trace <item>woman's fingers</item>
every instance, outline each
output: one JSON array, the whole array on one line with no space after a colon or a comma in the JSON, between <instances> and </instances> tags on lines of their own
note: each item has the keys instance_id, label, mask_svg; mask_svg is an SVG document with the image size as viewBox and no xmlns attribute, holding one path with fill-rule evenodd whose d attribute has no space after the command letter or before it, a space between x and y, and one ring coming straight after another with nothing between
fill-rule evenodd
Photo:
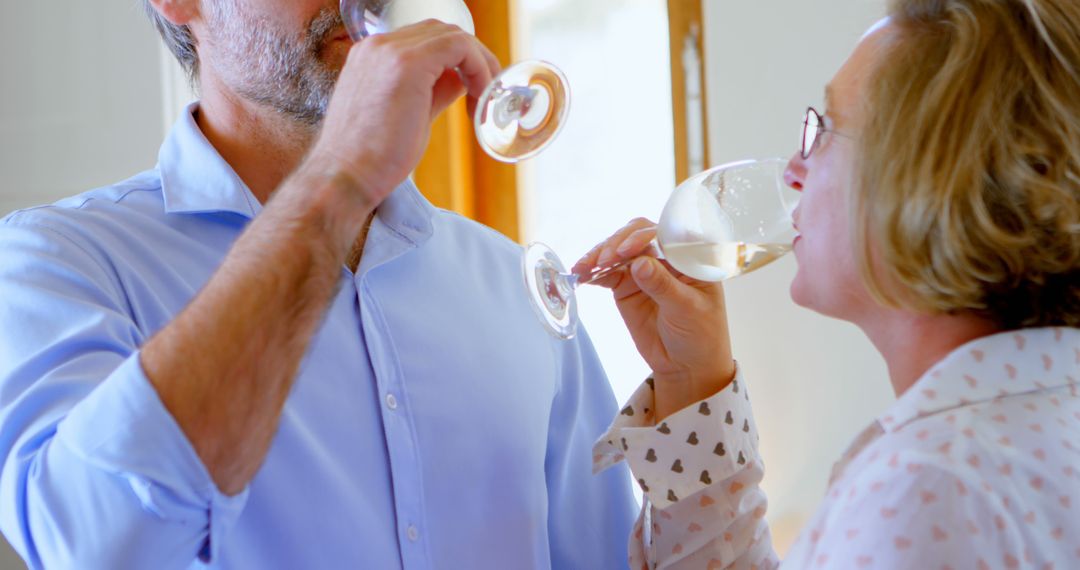
<instances>
[{"instance_id":1,"label":"woman's fingers","mask_svg":"<svg viewBox=\"0 0 1080 570\"><path fill-rule=\"evenodd\" d=\"M655 226L652 222L643 218L638 218L633 220L617 232L607 240L597 259L597 265L602 266L610 265L626 258L618 254L617 250L629 237L640 230Z\"/></svg>"},{"instance_id":2,"label":"woman's fingers","mask_svg":"<svg viewBox=\"0 0 1080 570\"><path fill-rule=\"evenodd\" d=\"M619 287L629 279L628 271L628 267L620 267L606 273L600 277L590 280L588 284L598 286L609 289L615 289Z\"/></svg>"},{"instance_id":3,"label":"woman's fingers","mask_svg":"<svg viewBox=\"0 0 1080 570\"><path fill-rule=\"evenodd\" d=\"M690 285L684 282L664 264L659 260L648 257L640 257L633 262L631 269L631 274L639 289L656 303L661 311L669 312L691 316L698 304L696 296L701 294Z\"/></svg>"},{"instance_id":4,"label":"woman's fingers","mask_svg":"<svg viewBox=\"0 0 1080 570\"><path fill-rule=\"evenodd\" d=\"M653 224L649 226L639 229L626 236L621 243L617 244L615 248L615 254L621 259L628 259L648 254L656 255L657 251L651 251L651 247L656 236L656 228Z\"/></svg>"},{"instance_id":5,"label":"woman's fingers","mask_svg":"<svg viewBox=\"0 0 1080 570\"><path fill-rule=\"evenodd\" d=\"M571 271L576 274L585 274L596 266L596 262L601 250L602 250L605 242L601 242L595 246L573 265Z\"/></svg>"},{"instance_id":6,"label":"woman's fingers","mask_svg":"<svg viewBox=\"0 0 1080 570\"><path fill-rule=\"evenodd\" d=\"M573 267L572 272L580 274L587 273L595 268L608 266L622 259L627 259L628 256L622 256L615 251L632 235L641 230L656 226L653 222L643 218L638 218L633 220L610 237L596 246L582 257Z\"/></svg>"}]
</instances>

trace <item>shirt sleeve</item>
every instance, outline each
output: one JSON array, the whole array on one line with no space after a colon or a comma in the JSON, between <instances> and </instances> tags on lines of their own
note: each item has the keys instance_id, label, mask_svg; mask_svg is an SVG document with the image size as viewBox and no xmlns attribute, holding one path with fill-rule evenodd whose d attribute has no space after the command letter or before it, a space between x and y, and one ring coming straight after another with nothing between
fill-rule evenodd
<instances>
[{"instance_id":1,"label":"shirt sleeve","mask_svg":"<svg viewBox=\"0 0 1080 570\"><path fill-rule=\"evenodd\" d=\"M617 404L602 367L586 332L581 327L574 341L552 341L560 370L559 387L552 406L545 463L549 510L548 532L552 568L566 570L624 568L627 539L638 508L627 469L613 469L597 478L590 471L591 446L617 410Z\"/></svg>"},{"instance_id":2,"label":"shirt sleeve","mask_svg":"<svg viewBox=\"0 0 1080 570\"><path fill-rule=\"evenodd\" d=\"M1043 523L1023 505L1010 502L1007 494L959 475L955 467L922 452L908 451L887 456L861 470L852 482L846 483L827 516L807 530L784 567L905 569L916 568L1032 568L1032 555L1053 552L1057 545L1049 532L1039 550L1025 552L1025 530Z\"/></svg>"},{"instance_id":3,"label":"shirt sleeve","mask_svg":"<svg viewBox=\"0 0 1080 570\"><path fill-rule=\"evenodd\" d=\"M601 471L626 460L647 498L632 533L629 548L630 567L634 569L769 568L779 565L771 544L771 537L764 517L768 503L760 485L765 470L758 451L758 435L741 372L737 372L735 380L725 390L675 413L656 425L653 409L654 384L651 378L639 387L608 430L594 445L594 471Z\"/></svg>"},{"instance_id":4,"label":"shirt sleeve","mask_svg":"<svg viewBox=\"0 0 1080 570\"><path fill-rule=\"evenodd\" d=\"M0 331L0 485L0 528L31 568L185 568L198 559L213 560L227 529L235 522L246 500L246 491L231 498L221 494L178 425L162 404L140 365L138 348L145 336L134 320L131 304L108 261L89 244L81 244L45 224L10 218L0 224Z\"/></svg>"}]
</instances>

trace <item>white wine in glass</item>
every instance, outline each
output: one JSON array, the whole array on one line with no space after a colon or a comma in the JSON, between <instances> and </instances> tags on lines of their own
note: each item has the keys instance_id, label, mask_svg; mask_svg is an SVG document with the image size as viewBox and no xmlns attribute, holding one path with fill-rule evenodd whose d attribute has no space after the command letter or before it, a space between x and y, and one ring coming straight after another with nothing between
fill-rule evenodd
<instances>
[{"instance_id":1,"label":"white wine in glass","mask_svg":"<svg viewBox=\"0 0 1080 570\"><path fill-rule=\"evenodd\" d=\"M662 249L664 257L675 267L685 274L703 281L722 281L754 270L765 265L791 251L791 244L770 243L766 244L754 244L742 242L734 242L723 244L697 242L671 245Z\"/></svg>"},{"instance_id":2,"label":"white wine in glass","mask_svg":"<svg viewBox=\"0 0 1080 570\"><path fill-rule=\"evenodd\" d=\"M710 169L692 177L678 186L669 198L659 219L653 250L679 272L702 281L722 281L756 270L789 252L796 234L791 217L799 199L799 192L787 186L782 179L787 160L774 158L730 163ZM555 252L543 244L533 243L526 249L523 260L524 277L533 306L546 328L557 337L567 339L574 337L578 321L574 288L626 268L627 262L596 269L588 275L569 274Z\"/></svg>"},{"instance_id":3,"label":"white wine in glass","mask_svg":"<svg viewBox=\"0 0 1080 570\"><path fill-rule=\"evenodd\" d=\"M549 145L561 131L566 121L570 105L570 87L563 73L550 63L538 60L529 60L507 67L486 89L478 101L474 118L475 133L482 149L498 161L513 163L533 157ZM372 35L389 32L428 19L435 19L458 26L470 34L476 34L471 12L462 0L341 0L340 9L345 26L354 41L360 41Z\"/></svg>"}]
</instances>

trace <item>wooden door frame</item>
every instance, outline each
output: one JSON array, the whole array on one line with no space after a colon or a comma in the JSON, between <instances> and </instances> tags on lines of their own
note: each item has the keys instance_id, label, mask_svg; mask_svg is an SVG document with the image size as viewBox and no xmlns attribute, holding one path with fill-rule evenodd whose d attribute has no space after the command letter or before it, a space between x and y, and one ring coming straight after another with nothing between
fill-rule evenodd
<instances>
[{"instance_id":1,"label":"wooden door frame","mask_svg":"<svg viewBox=\"0 0 1080 570\"><path fill-rule=\"evenodd\" d=\"M702 129L703 139L704 167L709 167L708 121L705 79L706 60L704 47L703 0L667 0L668 6L672 96L676 174L677 182L681 182L697 172L691 172L689 136L691 132L689 122L692 114L688 108L687 91L688 73L697 73L700 87L700 116L702 124L697 126ZM698 69L687 69L684 63L684 51L689 38L695 46L700 64Z\"/></svg>"}]
</instances>

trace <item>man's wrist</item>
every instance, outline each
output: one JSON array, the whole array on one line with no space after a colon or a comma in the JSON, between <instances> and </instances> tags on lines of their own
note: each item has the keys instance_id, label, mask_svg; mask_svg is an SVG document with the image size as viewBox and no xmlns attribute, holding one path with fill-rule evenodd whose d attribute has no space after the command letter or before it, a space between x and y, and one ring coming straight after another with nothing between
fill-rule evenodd
<instances>
[{"instance_id":1,"label":"man's wrist","mask_svg":"<svg viewBox=\"0 0 1080 570\"><path fill-rule=\"evenodd\" d=\"M321 226L333 243L343 248L351 246L359 230L378 205L370 197L377 194L364 186L365 182L330 160L307 160L295 173L292 182L298 195L293 198L299 201L299 206L309 215L312 222Z\"/></svg>"}]
</instances>

